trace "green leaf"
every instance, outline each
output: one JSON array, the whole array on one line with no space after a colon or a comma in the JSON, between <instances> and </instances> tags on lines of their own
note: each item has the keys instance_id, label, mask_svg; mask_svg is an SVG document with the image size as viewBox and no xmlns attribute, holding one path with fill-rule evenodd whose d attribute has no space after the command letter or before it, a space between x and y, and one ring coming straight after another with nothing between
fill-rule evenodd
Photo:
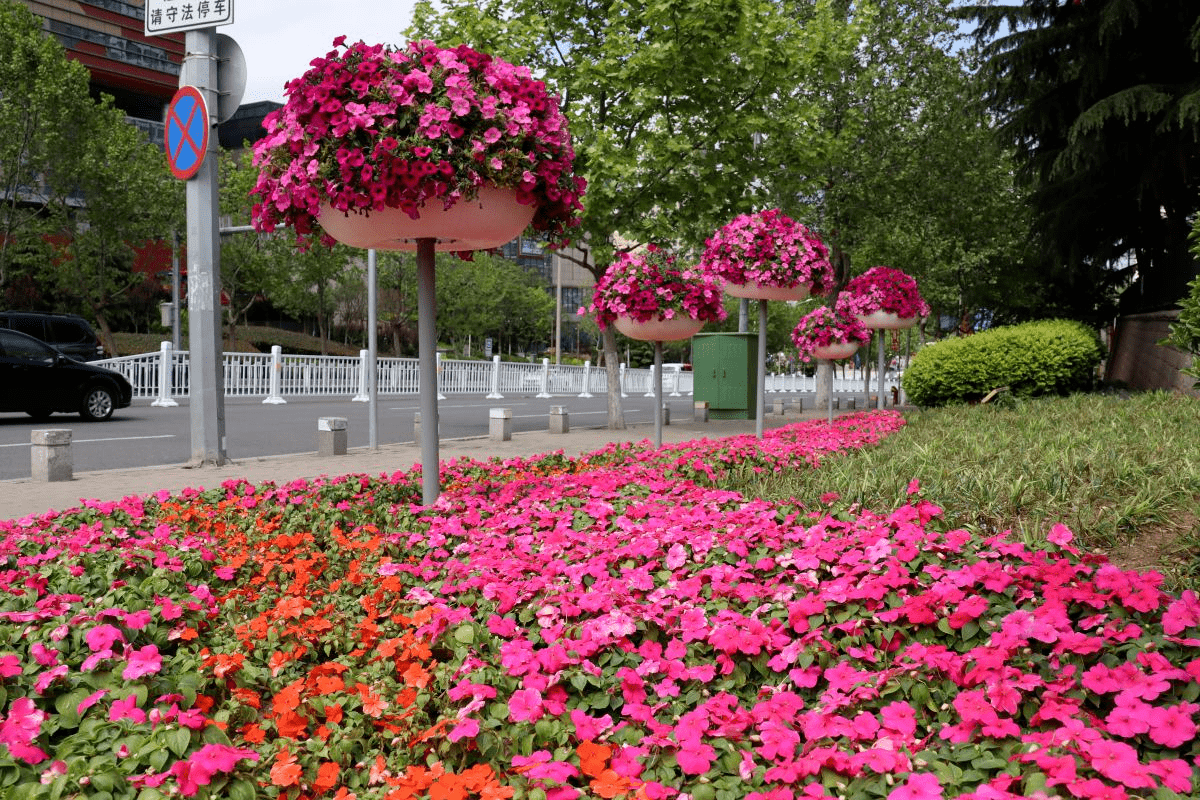
<instances>
[{"instance_id":1,"label":"green leaf","mask_svg":"<svg viewBox=\"0 0 1200 800\"><path fill-rule=\"evenodd\" d=\"M186 728L179 727L168 731L165 735L166 745L176 756L181 757L187 752L191 742L191 731Z\"/></svg>"},{"instance_id":2,"label":"green leaf","mask_svg":"<svg viewBox=\"0 0 1200 800\"><path fill-rule=\"evenodd\" d=\"M460 644L472 644L475 640L475 631L473 626L469 624L463 624L456 628L453 635L456 642Z\"/></svg>"}]
</instances>

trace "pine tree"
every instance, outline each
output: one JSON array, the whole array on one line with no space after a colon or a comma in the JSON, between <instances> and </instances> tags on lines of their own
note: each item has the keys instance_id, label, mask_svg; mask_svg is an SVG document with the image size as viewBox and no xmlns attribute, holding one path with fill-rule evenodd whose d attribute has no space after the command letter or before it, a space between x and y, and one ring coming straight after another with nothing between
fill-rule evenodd
<instances>
[{"instance_id":1,"label":"pine tree","mask_svg":"<svg viewBox=\"0 0 1200 800\"><path fill-rule=\"evenodd\" d=\"M984 44L990 105L1002 122L1002 131L1015 147L1019 169L1030 190L1033 207L1033 242L1060 308L1081 318L1108 316L1117 290L1131 285L1121 302L1128 311L1173 305L1196 270L1188 250L1189 219L1200 206L1200 4L1176 0L1029 0L1019 6L981 6L963 10L978 23L976 34Z\"/></svg>"}]
</instances>

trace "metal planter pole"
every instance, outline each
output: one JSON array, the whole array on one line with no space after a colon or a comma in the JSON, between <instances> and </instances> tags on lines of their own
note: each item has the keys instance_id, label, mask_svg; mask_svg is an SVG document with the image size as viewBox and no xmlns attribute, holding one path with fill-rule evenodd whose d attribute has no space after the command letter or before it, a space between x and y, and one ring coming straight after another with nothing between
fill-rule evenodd
<instances>
[{"instance_id":1,"label":"metal planter pole","mask_svg":"<svg viewBox=\"0 0 1200 800\"><path fill-rule=\"evenodd\" d=\"M440 491L439 474L440 467L437 392L436 351L435 238L423 237L417 240L418 326L419 382L421 422L422 496L424 505L428 506L436 502Z\"/></svg>"}]
</instances>

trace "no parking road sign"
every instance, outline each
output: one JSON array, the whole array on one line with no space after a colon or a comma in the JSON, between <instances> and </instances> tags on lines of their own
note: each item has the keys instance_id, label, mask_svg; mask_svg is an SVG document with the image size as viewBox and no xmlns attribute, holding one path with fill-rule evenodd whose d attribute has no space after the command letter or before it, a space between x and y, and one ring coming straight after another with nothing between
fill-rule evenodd
<instances>
[{"instance_id":1,"label":"no parking road sign","mask_svg":"<svg viewBox=\"0 0 1200 800\"><path fill-rule=\"evenodd\" d=\"M166 123L166 153L172 174L178 179L187 180L195 176L203 162L208 147L210 127L207 106L201 92L192 86L183 86L176 93L169 104Z\"/></svg>"}]
</instances>

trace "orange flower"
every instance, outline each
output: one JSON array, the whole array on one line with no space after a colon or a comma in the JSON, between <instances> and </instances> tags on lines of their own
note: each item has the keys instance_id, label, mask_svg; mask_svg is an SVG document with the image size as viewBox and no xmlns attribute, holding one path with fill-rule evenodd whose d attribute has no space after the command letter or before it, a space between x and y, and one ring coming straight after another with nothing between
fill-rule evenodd
<instances>
[{"instance_id":1,"label":"orange flower","mask_svg":"<svg viewBox=\"0 0 1200 800\"><path fill-rule=\"evenodd\" d=\"M275 786L284 787L297 785L302 774L302 769L297 762L296 756L286 750L282 750L276 756L276 762L270 770L271 781Z\"/></svg>"},{"instance_id":2,"label":"orange flower","mask_svg":"<svg viewBox=\"0 0 1200 800\"><path fill-rule=\"evenodd\" d=\"M611 769L605 769L590 782L591 789L600 797L609 799L618 797L629 793L633 788L628 778L620 776Z\"/></svg>"},{"instance_id":3,"label":"orange flower","mask_svg":"<svg viewBox=\"0 0 1200 800\"><path fill-rule=\"evenodd\" d=\"M579 758L580 768L585 775L592 777L597 777L606 769L612 753L611 747L587 741L583 741L576 747Z\"/></svg>"},{"instance_id":4,"label":"orange flower","mask_svg":"<svg viewBox=\"0 0 1200 800\"><path fill-rule=\"evenodd\" d=\"M327 792L336 785L340 768L336 762L324 762L319 766L317 777L312 786L319 792Z\"/></svg>"}]
</instances>

